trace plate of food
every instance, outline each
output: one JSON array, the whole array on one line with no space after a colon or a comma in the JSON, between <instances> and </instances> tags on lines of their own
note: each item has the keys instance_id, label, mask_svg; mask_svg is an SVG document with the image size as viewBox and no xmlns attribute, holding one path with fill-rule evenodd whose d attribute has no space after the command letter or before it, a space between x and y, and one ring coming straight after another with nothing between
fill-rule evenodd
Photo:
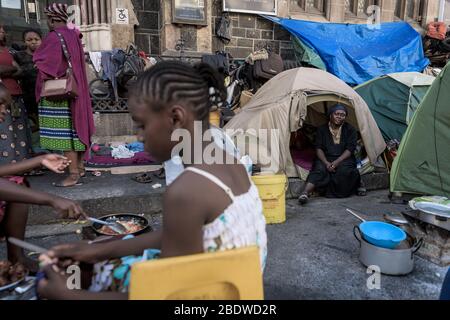
<instances>
[{"instance_id":1,"label":"plate of food","mask_svg":"<svg viewBox=\"0 0 450 320\"><path fill-rule=\"evenodd\" d=\"M102 235L110 236L123 235L136 235L147 232L152 231L148 221L144 216L133 214L110 214L97 219L108 222L117 222L124 226L127 231L120 234L113 230L108 226L97 223L93 223L93 227L96 233Z\"/></svg>"},{"instance_id":2,"label":"plate of food","mask_svg":"<svg viewBox=\"0 0 450 320\"><path fill-rule=\"evenodd\" d=\"M8 261L0 261L0 292L13 288L19 284L24 280L25 280L28 274L28 270L20 263L13 264Z\"/></svg>"}]
</instances>

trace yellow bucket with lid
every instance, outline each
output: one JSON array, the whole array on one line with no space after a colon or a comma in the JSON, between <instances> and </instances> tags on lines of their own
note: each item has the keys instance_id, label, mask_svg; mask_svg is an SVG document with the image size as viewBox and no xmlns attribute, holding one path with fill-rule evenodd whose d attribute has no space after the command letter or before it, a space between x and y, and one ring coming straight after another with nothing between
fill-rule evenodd
<instances>
[{"instance_id":1,"label":"yellow bucket with lid","mask_svg":"<svg viewBox=\"0 0 450 320\"><path fill-rule=\"evenodd\" d=\"M210 124L211 124L219 128L220 128L220 114L218 110L214 111L211 111L209 115L209 120Z\"/></svg>"},{"instance_id":2,"label":"yellow bucket with lid","mask_svg":"<svg viewBox=\"0 0 450 320\"><path fill-rule=\"evenodd\" d=\"M260 197L263 203L263 209L265 218L267 224L274 224L286 222L286 213L285 198L287 187L287 179L286 175L256 175L251 177L258 190Z\"/></svg>"}]
</instances>

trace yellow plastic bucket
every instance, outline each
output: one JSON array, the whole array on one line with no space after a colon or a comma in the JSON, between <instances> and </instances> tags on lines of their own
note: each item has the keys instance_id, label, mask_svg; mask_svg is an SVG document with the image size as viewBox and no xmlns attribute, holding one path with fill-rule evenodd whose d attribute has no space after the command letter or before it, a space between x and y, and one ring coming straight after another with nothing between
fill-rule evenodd
<instances>
[{"instance_id":1,"label":"yellow plastic bucket","mask_svg":"<svg viewBox=\"0 0 450 320\"><path fill-rule=\"evenodd\" d=\"M209 120L210 124L211 124L217 127L220 127L220 115L219 111L211 111L209 115Z\"/></svg>"},{"instance_id":2,"label":"yellow plastic bucket","mask_svg":"<svg viewBox=\"0 0 450 320\"><path fill-rule=\"evenodd\" d=\"M260 197L263 203L263 209L267 224L271 224L282 223L286 221L285 195L287 187L287 180L286 175L256 175L251 177L252 179L258 189Z\"/></svg>"}]
</instances>

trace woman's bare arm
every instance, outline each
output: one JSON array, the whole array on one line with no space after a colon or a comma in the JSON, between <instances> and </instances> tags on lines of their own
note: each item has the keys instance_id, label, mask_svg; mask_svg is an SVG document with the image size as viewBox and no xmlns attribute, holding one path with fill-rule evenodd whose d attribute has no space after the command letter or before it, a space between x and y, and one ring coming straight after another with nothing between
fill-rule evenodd
<instances>
[{"instance_id":1,"label":"woman's bare arm","mask_svg":"<svg viewBox=\"0 0 450 320\"><path fill-rule=\"evenodd\" d=\"M15 175L19 175L23 173L31 170L40 166L42 161L42 157L37 157L25 160L16 163L1 165L0 168L0 177L5 176Z\"/></svg>"}]
</instances>

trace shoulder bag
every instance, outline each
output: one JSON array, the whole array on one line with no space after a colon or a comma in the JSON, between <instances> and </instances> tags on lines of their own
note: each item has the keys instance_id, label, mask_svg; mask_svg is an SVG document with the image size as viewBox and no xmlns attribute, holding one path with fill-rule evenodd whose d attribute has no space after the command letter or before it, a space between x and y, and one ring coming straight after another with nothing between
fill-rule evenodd
<instances>
[{"instance_id":1,"label":"shoulder bag","mask_svg":"<svg viewBox=\"0 0 450 320\"><path fill-rule=\"evenodd\" d=\"M64 77L47 80L44 83L41 93L41 97L50 100L56 100L73 99L78 96L78 90L76 82L73 74L73 70L71 60L67 48L66 43L61 33L55 32L60 40L65 57L68 63L68 67L66 73Z\"/></svg>"}]
</instances>

